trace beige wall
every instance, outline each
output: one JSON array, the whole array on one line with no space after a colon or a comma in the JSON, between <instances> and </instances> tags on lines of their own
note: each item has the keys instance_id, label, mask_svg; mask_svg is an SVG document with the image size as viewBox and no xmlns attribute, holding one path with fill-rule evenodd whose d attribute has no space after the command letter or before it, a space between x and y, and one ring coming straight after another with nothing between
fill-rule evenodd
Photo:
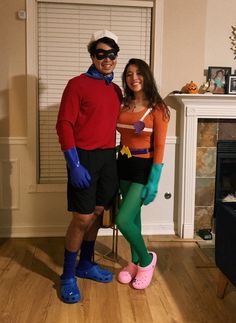
<instances>
[{"instance_id":1,"label":"beige wall","mask_svg":"<svg viewBox=\"0 0 236 323\"><path fill-rule=\"evenodd\" d=\"M164 25L162 71L161 93L165 98L172 90L180 90L184 85L192 80L199 86L206 81L206 75L208 66L227 66L232 67L233 72L236 68L233 51L230 49L231 45L229 37L232 30L231 25L235 25L236 0L230 0L224 1L218 0L194 0L190 1L184 0L164 0ZM171 110L171 120L169 130L169 135L178 135L178 128L179 124L178 113L178 107L174 107L172 101L167 99L167 103L173 107Z\"/></svg>"},{"instance_id":2,"label":"beige wall","mask_svg":"<svg viewBox=\"0 0 236 323\"><path fill-rule=\"evenodd\" d=\"M207 1L203 0L194 0L190 1L184 0L164 0L164 22L163 49L162 82L161 93L163 97L165 97L174 90L180 90L184 84L192 80L198 84L202 82L203 78L205 43L206 8ZM171 117L168 135L178 135L178 118L174 107L171 111ZM172 106L172 101L167 101L168 104Z\"/></svg>"},{"instance_id":3,"label":"beige wall","mask_svg":"<svg viewBox=\"0 0 236 323\"><path fill-rule=\"evenodd\" d=\"M165 96L173 90L180 90L185 83L192 80L197 83L202 83L203 75L205 48L205 33L207 0L194 0L190 1L184 0L165 0L164 15L164 26L163 49L163 70L162 87L163 95Z\"/></svg>"},{"instance_id":4,"label":"beige wall","mask_svg":"<svg viewBox=\"0 0 236 323\"><path fill-rule=\"evenodd\" d=\"M232 45L229 38L232 34L232 30L231 26L236 24L236 0L219 1L221 0L207 0L207 19L206 23L205 46L205 54L204 67L206 68L209 66L228 66L233 68L233 70L236 70L236 60L234 60L234 55L232 50L230 49Z\"/></svg>"},{"instance_id":5,"label":"beige wall","mask_svg":"<svg viewBox=\"0 0 236 323\"><path fill-rule=\"evenodd\" d=\"M192 80L200 85L205 79L204 71L209 65L228 66L236 67L233 53L230 49L230 42L229 38L231 31L231 25L236 23L235 19L236 5L235 0L229 0L225 1L217 0L164 0L164 18L163 35L162 68L162 77L160 87L160 91L163 97L166 97L171 91L180 89L185 83ZM1 12L0 45L0 71L1 75L0 82L0 136L25 136L27 128L26 120L27 116L26 102L25 53L26 38L25 33L26 29L25 25L26 21L17 19L17 11L20 9L25 9L25 0L1 0L0 7ZM169 129L169 134L175 135L175 111L173 111L171 123Z\"/></svg>"},{"instance_id":6,"label":"beige wall","mask_svg":"<svg viewBox=\"0 0 236 323\"><path fill-rule=\"evenodd\" d=\"M27 117L26 100L26 96L25 55L25 35L26 25L25 20L20 20L16 18L17 12L20 9L25 9L25 0L15 0L9 1L5 0L1 0L0 5L1 18L0 39L0 121L0 136L6 137L11 136L26 136Z\"/></svg>"}]
</instances>

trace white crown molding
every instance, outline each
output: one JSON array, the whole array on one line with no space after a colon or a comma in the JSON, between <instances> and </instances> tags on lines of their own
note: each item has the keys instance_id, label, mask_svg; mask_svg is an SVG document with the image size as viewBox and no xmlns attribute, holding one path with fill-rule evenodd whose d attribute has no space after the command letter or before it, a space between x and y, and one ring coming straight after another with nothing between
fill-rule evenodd
<instances>
[{"instance_id":1,"label":"white crown molding","mask_svg":"<svg viewBox=\"0 0 236 323\"><path fill-rule=\"evenodd\" d=\"M117 1L118 0L49 0L37 0L37 2L44 2L69 3L87 5L87 4L92 5L101 5L118 6L116 5L122 6L149 7L153 7L153 1L151 0L144 0L146 1L140 0L119 0L118 4Z\"/></svg>"}]
</instances>

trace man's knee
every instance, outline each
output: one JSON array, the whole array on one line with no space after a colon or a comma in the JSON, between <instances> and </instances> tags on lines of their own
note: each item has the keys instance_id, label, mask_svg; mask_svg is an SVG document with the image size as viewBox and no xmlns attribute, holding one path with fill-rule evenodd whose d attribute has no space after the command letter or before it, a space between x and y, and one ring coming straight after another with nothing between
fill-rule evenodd
<instances>
[{"instance_id":1,"label":"man's knee","mask_svg":"<svg viewBox=\"0 0 236 323\"><path fill-rule=\"evenodd\" d=\"M73 216L73 224L81 230L86 231L87 229L91 224L94 220L95 219L95 215L93 214L86 214L74 213Z\"/></svg>"}]
</instances>

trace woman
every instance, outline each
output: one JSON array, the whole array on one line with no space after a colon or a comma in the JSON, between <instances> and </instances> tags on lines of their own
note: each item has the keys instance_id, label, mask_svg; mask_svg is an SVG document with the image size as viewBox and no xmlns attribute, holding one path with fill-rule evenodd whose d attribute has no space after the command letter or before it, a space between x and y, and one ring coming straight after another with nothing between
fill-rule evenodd
<instances>
[{"instance_id":1,"label":"woman","mask_svg":"<svg viewBox=\"0 0 236 323\"><path fill-rule=\"evenodd\" d=\"M120 188L122 196L122 203L116 218L117 227L129 243L131 251L131 260L126 267L122 269L118 275L119 282L124 283L128 283L132 282L132 286L136 289L144 289L150 284L157 260L157 255L153 252L149 252L146 247L141 232L141 208L142 204L146 205L152 202L155 198L157 191L163 165L163 159L165 142L169 117L169 110L159 94L155 82L154 78L149 67L143 60L131 58L125 68L122 77L124 92L124 102L118 120L117 128L121 136L121 148L118 157L118 167L120 182Z\"/></svg>"}]
</instances>

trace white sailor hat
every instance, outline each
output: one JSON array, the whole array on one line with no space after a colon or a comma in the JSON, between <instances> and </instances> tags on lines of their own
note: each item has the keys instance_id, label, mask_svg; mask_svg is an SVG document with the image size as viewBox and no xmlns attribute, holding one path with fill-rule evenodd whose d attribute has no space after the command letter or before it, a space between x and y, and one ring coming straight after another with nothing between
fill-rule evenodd
<instances>
[{"instance_id":1,"label":"white sailor hat","mask_svg":"<svg viewBox=\"0 0 236 323\"><path fill-rule=\"evenodd\" d=\"M117 45L118 43L118 38L115 34L110 31L103 29L105 30L100 30L93 33L91 37L90 42L96 41L104 37L106 37L110 38L114 40Z\"/></svg>"}]
</instances>

